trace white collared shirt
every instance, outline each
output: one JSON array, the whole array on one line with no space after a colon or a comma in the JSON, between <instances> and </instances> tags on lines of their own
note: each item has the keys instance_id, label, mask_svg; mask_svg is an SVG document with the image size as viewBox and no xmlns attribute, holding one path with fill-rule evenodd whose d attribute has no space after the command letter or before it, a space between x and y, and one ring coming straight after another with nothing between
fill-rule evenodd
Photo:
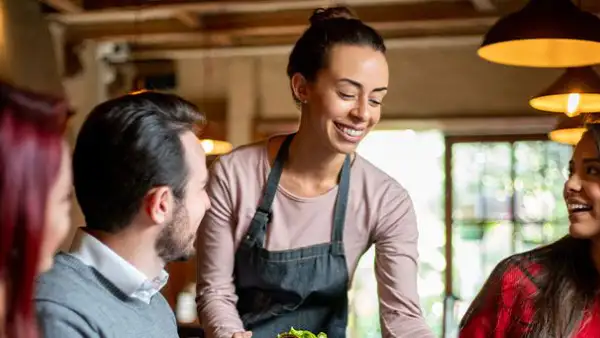
<instances>
[{"instance_id":1,"label":"white collared shirt","mask_svg":"<svg viewBox=\"0 0 600 338\"><path fill-rule=\"evenodd\" d=\"M82 230L78 229L72 246L69 254L80 260L86 265L95 269L120 290L130 297L138 299L149 304L153 296L161 290L166 285L169 275L163 268L159 276L151 280L144 274L96 238Z\"/></svg>"}]
</instances>

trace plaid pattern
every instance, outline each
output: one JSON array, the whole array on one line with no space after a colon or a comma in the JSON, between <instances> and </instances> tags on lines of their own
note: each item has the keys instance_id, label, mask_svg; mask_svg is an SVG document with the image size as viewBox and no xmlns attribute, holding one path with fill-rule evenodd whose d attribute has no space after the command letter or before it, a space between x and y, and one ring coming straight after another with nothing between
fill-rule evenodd
<instances>
[{"instance_id":1,"label":"plaid pattern","mask_svg":"<svg viewBox=\"0 0 600 338\"><path fill-rule=\"evenodd\" d=\"M535 314L534 297L539 289L535 278L540 272L543 267L532 261L531 257L536 251L528 253L511 256L498 264L467 311L460 324L459 338L514 338L529 337L530 325ZM585 313L582 321L572 338L600 337L600 302L596 302L592 310Z\"/></svg>"}]
</instances>

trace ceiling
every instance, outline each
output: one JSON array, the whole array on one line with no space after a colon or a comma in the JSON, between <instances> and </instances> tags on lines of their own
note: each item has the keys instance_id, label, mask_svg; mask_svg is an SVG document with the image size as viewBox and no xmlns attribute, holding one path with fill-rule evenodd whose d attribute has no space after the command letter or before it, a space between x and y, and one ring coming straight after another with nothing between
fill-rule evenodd
<instances>
[{"instance_id":1,"label":"ceiling","mask_svg":"<svg viewBox=\"0 0 600 338\"><path fill-rule=\"evenodd\" d=\"M233 0L194 1L188 0L40 0L49 19L64 25L67 40L71 45L90 39L100 41L123 42L131 46L134 57L154 59L165 58L185 52L239 47L259 48L291 45L306 28L310 14L314 8L340 3L351 6L360 18L379 30L386 39L396 41L428 39L433 47L446 39L479 38L500 16L520 8L525 0L348 0L344 1L310 0L271 0L267 1ZM600 1L586 1L585 9L600 13Z\"/></svg>"}]
</instances>

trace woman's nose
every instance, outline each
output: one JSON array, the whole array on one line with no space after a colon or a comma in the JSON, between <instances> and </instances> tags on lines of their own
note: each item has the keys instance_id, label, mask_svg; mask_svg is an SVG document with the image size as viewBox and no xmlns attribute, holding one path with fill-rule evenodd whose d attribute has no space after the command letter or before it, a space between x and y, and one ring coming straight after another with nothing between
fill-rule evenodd
<instances>
[{"instance_id":1,"label":"woman's nose","mask_svg":"<svg viewBox=\"0 0 600 338\"><path fill-rule=\"evenodd\" d=\"M565 192L576 192L581 190L581 180L579 176L580 175L574 174L569 177L565 183Z\"/></svg>"},{"instance_id":2,"label":"woman's nose","mask_svg":"<svg viewBox=\"0 0 600 338\"><path fill-rule=\"evenodd\" d=\"M352 115L361 121L365 121L369 120L370 114L368 102L368 99L361 99L356 101L356 108L355 106L352 112Z\"/></svg>"}]
</instances>

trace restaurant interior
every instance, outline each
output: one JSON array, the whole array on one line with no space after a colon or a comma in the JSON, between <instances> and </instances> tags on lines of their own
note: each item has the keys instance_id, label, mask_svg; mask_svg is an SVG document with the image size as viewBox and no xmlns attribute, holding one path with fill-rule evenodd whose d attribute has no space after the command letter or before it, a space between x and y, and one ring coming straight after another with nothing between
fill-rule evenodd
<instances>
[{"instance_id":1,"label":"restaurant interior","mask_svg":"<svg viewBox=\"0 0 600 338\"><path fill-rule=\"evenodd\" d=\"M567 233L568 221L562 191L573 146L582 135L585 113L600 112L600 78L594 65L600 64L600 1L586 0L253 0L0 0L3 24L2 69L18 83L36 83L42 90L66 92L73 112L67 136L72 144L89 110L106 99L139 90L150 89L176 93L198 105L209 120L202 133L202 144L212 160L235 147L297 129L299 112L291 96L285 69L290 48L307 26L312 9L339 4L351 6L358 16L385 36L390 73L389 92L385 101L381 123L361 143L357 152L400 182L409 191L415 206L420 234L418 287L425 319L438 337L456 337L459 320L495 265L504 257L554 241ZM351 286L348 336L352 338L381 337L372 249L361 258ZM197 322L194 300L195 261L169 263L170 282L163 291L179 321L182 337L193 337ZM74 225L83 226L80 210L73 208Z\"/></svg>"}]
</instances>

